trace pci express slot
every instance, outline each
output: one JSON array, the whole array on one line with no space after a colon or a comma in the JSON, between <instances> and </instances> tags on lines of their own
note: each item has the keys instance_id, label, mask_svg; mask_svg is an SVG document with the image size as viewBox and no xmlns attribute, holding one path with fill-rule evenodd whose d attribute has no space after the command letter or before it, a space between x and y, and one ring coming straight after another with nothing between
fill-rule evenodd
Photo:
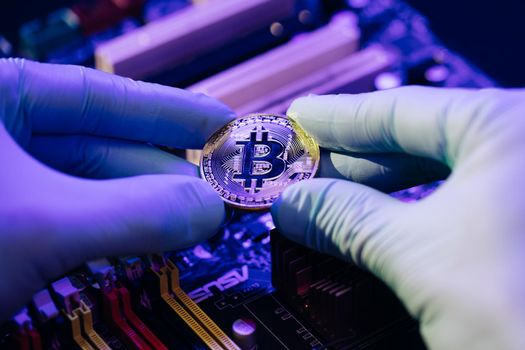
<instances>
[{"instance_id":1,"label":"pci express slot","mask_svg":"<svg viewBox=\"0 0 525 350\"><path fill-rule=\"evenodd\" d=\"M381 47L375 46L356 52L360 36L351 13L338 14L327 26L310 33L302 35L288 43L189 87L193 92L200 92L222 100L240 115L256 112L272 112L283 113L294 98L311 93L321 94L332 93L353 93L373 90L374 79L379 73L389 68L394 60L394 56Z\"/></svg>"},{"instance_id":2,"label":"pci express slot","mask_svg":"<svg viewBox=\"0 0 525 350\"><path fill-rule=\"evenodd\" d=\"M356 93L367 92L375 89L374 82L378 74L388 70L393 64L395 60L395 56L379 46L372 46L355 53L351 56L326 67L321 71L312 73L297 81L274 92L273 99L261 99L253 101L252 104L244 106L247 110L263 110L274 111L278 113L284 113L295 98L311 94ZM301 95L297 95L297 91L301 91Z\"/></svg>"},{"instance_id":3,"label":"pci express slot","mask_svg":"<svg viewBox=\"0 0 525 350\"><path fill-rule=\"evenodd\" d=\"M144 78L172 68L205 53L209 52L255 31L274 22L290 16L294 10L294 0L223 0L206 2L202 4L190 6L101 45L96 49L95 58L97 69L137 79Z\"/></svg>"},{"instance_id":4,"label":"pci express slot","mask_svg":"<svg viewBox=\"0 0 525 350\"><path fill-rule=\"evenodd\" d=\"M184 291L180 288L179 281L179 273L177 267L170 261L158 270L152 269L159 279L161 297L169 306L186 324L194 333L209 349L216 350L241 350L224 332L215 322L211 320L201 308L191 300Z\"/></svg>"},{"instance_id":5,"label":"pci express slot","mask_svg":"<svg viewBox=\"0 0 525 350\"><path fill-rule=\"evenodd\" d=\"M255 101L263 100L270 105L275 99L274 92L291 85L297 81L323 70L327 67L349 56L358 49L360 34L356 24L355 16L350 13L344 13L337 16L327 25L311 33L297 36L290 42L189 87L192 91L201 92L221 100L241 115L254 112L262 112L263 110L255 108ZM296 95L303 91L295 91Z\"/></svg>"}]
</instances>

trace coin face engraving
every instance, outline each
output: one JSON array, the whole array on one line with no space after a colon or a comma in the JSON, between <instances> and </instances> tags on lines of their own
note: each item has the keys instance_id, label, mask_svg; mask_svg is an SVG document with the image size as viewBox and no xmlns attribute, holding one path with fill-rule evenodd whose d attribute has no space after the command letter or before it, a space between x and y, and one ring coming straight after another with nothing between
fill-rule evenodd
<instances>
[{"instance_id":1,"label":"coin face engraving","mask_svg":"<svg viewBox=\"0 0 525 350\"><path fill-rule=\"evenodd\" d=\"M201 175L218 193L225 202L237 208L253 210L269 208L287 186L296 182L311 178L316 174L320 156L318 144L305 133L299 125L292 120L284 116L269 114L254 114L239 118L231 122L211 136L203 149L201 161Z\"/></svg>"},{"instance_id":2,"label":"coin face engraving","mask_svg":"<svg viewBox=\"0 0 525 350\"><path fill-rule=\"evenodd\" d=\"M269 131L261 126L253 129L250 133L250 139L247 141L236 141L236 145L241 147L242 159L242 171L233 175L233 180L241 180L240 183L248 193L255 193L263 188L263 180L274 179L282 175L286 167L286 162L281 158L285 147L278 141L269 139Z\"/></svg>"}]
</instances>

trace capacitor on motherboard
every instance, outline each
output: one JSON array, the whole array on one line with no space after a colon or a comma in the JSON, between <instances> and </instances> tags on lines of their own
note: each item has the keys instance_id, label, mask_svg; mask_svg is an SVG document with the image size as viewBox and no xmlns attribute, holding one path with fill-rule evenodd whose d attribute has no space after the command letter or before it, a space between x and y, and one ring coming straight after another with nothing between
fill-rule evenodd
<instances>
[{"instance_id":1,"label":"capacitor on motherboard","mask_svg":"<svg viewBox=\"0 0 525 350\"><path fill-rule=\"evenodd\" d=\"M448 53L443 50L436 50L432 54L422 58L415 64L408 68L407 83L411 84L433 86L445 86L452 73L449 65L447 62Z\"/></svg>"},{"instance_id":2,"label":"capacitor on motherboard","mask_svg":"<svg viewBox=\"0 0 525 350\"><path fill-rule=\"evenodd\" d=\"M402 79L400 75L394 72L385 72L378 74L374 80L374 87L378 90L384 90L393 88L400 87L403 83Z\"/></svg>"},{"instance_id":3,"label":"capacitor on motherboard","mask_svg":"<svg viewBox=\"0 0 525 350\"><path fill-rule=\"evenodd\" d=\"M236 343L241 349L246 350L252 350L256 349L256 324L253 320L246 318L241 318L234 321L232 325L233 337Z\"/></svg>"},{"instance_id":4,"label":"capacitor on motherboard","mask_svg":"<svg viewBox=\"0 0 525 350\"><path fill-rule=\"evenodd\" d=\"M450 76L450 69L446 65L442 64L438 64L430 67L426 70L424 74L425 78L430 85L437 86L442 86Z\"/></svg>"}]
</instances>

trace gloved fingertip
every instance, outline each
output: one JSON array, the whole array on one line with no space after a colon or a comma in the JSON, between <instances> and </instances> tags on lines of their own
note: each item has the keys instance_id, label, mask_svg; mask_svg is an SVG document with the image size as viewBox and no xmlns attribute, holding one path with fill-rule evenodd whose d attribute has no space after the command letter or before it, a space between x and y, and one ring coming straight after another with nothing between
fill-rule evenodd
<instances>
[{"instance_id":1,"label":"gloved fingertip","mask_svg":"<svg viewBox=\"0 0 525 350\"><path fill-rule=\"evenodd\" d=\"M329 118L334 112L338 102L338 95L308 95L294 100L291 104L287 111L287 115L292 119L297 122L310 133L314 135L318 128L326 128Z\"/></svg>"},{"instance_id":2,"label":"gloved fingertip","mask_svg":"<svg viewBox=\"0 0 525 350\"><path fill-rule=\"evenodd\" d=\"M211 114L217 116L222 118L220 119L230 120L234 119L236 116L235 112L227 105L223 102L204 93L200 92L193 92L196 98L197 105L202 106Z\"/></svg>"},{"instance_id":3,"label":"gloved fingertip","mask_svg":"<svg viewBox=\"0 0 525 350\"><path fill-rule=\"evenodd\" d=\"M305 109L304 106L308 104L308 100L315 97L313 96L315 95L310 95L306 96L300 97L294 100L293 100L286 113L288 117L296 121L298 121L301 116L303 110Z\"/></svg>"},{"instance_id":4,"label":"gloved fingertip","mask_svg":"<svg viewBox=\"0 0 525 350\"><path fill-rule=\"evenodd\" d=\"M199 105L204 106L203 115L209 116L207 122L202 131L203 131L204 141L206 141L212 135L221 128L233 120L237 118L237 116L233 110L227 105L221 101L201 93L197 93L198 97ZM202 143L201 147L204 145Z\"/></svg>"}]
</instances>

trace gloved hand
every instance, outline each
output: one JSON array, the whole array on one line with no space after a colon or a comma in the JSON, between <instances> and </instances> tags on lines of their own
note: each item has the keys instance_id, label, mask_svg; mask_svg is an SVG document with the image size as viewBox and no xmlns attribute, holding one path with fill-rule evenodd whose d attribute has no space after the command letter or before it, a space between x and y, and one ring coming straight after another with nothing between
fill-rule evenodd
<instances>
[{"instance_id":1,"label":"gloved hand","mask_svg":"<svg viewBox=\"0 0 525 350\"><path fill-rule=\"evenodd\" d=\"M224 217L223 203L210 186L197 177L198 171L194 165L152 146L152 144L184 148L200 148L214 131L235 117L225 105L207 97L177 89L135 81L76 66L58 66L19 60L0 60L0 320L4 320L29 300L32 294L52 279L87 260L105 256L160 251L188 246L215 233ZM63 173L92 178L85 179Z\"/></svg>"},{"instance_id":2,"label":"gloved hand","mask_svg":"<svg viewBox=\"0 0 525 350\"><path fill-rule=\"evenodd\" d=\"M272 209L275 224L281 232L297 242L356 263L372 272L392 288L413 316L420 321L421 331L429 349L525 349L525 185L522 178L525 168L525 91L440 89L416 87L404 88L356 95L312 96L296 100L287 112L326 149L320 176L352 179L360 183L334 179L316 179L299 183L287 189ZM451 169L450 177L434 193L419 202L409 203L401 202L371 187L395 188L404 175L411 174L416 183L447 173L426 158L441 162Z\"/></svg>"}]
</instances>

